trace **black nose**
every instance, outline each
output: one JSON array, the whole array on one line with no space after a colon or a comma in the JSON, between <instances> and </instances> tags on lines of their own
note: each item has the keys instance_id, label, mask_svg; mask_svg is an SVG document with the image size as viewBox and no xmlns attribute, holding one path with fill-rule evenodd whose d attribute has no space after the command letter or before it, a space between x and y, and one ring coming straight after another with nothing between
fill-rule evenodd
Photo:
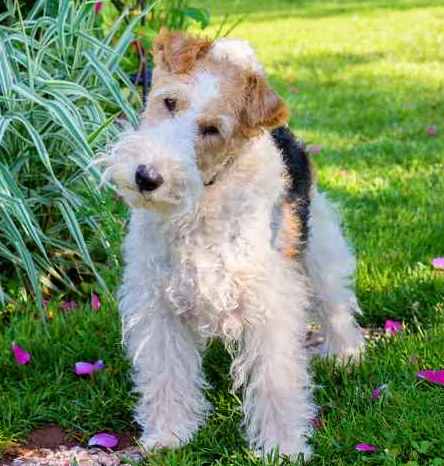
<instances>
[{"instance_id":1,"label":"black nose","mask_svg":"<svg viewBox=\"0 0 444 466\"><path fill-rule=\"evenodd\" d=\"M135 177L135 181L140 191L153 191L160 187L163 184L164 180L160 174L154 167L150 166L143 165L139 165L136 170Z\"/></svg>"}]
</instances>

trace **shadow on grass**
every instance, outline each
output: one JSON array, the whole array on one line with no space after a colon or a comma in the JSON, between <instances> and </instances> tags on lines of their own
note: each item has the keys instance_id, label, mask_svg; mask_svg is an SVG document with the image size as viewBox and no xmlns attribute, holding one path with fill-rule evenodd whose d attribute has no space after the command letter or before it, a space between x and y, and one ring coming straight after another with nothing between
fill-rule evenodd
<instances>
[{"instance_id":1,"label":"shadow on grass","mask_svg":"<svg viewBox=\"0 0 444 466\"><path fill-rule=\"evenodd\" d=\"M377 325L389 318L426 323L435 319L438 305L444 301L444 275L433 271L430 262L431 258L442 254L442 229L444 224L442 167L444 144L442 136L432 138L426 134L426 127L439 119L440 109L444 108L444 93L436 92L437 86L405 75L391 75L384 71L370 77L366 68L343 74L344 68L357 67L379 60L384 55L371 53L355 54L337 52L285 57L272 64L277 73L271 76L272 82L296 112L289 125L297 132L318 134L319 139L306 142L325 145L315 162L321 169L321 186L344 210L344 222L360 259L359 266L358 294L364 310L363 323ZM300 79L280 78L289 69L293 70ZM300 91L293 95L288 90L295 86Z\"/></svg>"},{"instance_id":2,"label":"shadow on grass","mask_svg":"<svg viewBox=\"0 0 444 466\"><path fill-rule=\"evenodd\" d=\"M363 189L354 192L328 183L322 186L333 200L337 201L344 212L344 223L359 258L358 277L358 297L364 312L361 323L379 326L388 318L410 322L417 321L428 327L434 323L439 316L440 303L444 303L444 274L432 269L431 259L440 254L442 245L442 227L444 223L444 212L440 208L439 196L428 199L427 194L420 190L415 196L414 189L408 194L409 186L389 187L375 191ZM425 181L423 175L418 174L411 183L418 185ZM444 186L440 191L444 193Z\"/></svg>"},{"instance_id":3,"label":"shadow on grass","mask_svg":"<svg viewBox=\"0 0 444 466\"><path fill-rule=\"evenodd\" d=\"M381 59L383 54L376 53L362 54L340 53L322 53L313 55L297 54L282 58L273 63L274 73L269 76L271 80L281 94L285 96L295 115L290 122L291 126L307 127L316 131L360 138L363 143L381 144L381 135L386 136L395 144L403 143L409 151L409 144L419 144L433 155L433 148L442 148L443 144L440 138L432 139L424 132L427 126L440 119L440 111L444 106L444 92L439 92L437 86L427 85L426 81L420 81L406 76L406 72L397 75L382 71L376 75L368 75L368 70L354 70L351 77L344 77L343 72ZM292 69L290 76L285 80L279 77L284 69ZM399 157L382 159L382 163L401 162ZM287 90L293 86L298 87L299 93L293 97Z\"/></svg>"}]
</instances>

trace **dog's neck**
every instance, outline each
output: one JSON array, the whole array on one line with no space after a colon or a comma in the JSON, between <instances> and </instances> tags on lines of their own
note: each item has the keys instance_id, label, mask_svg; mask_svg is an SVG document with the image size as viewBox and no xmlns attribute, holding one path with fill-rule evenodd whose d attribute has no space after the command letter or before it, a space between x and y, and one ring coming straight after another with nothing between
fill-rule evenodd
<instances>
[{"instance_id":1,"label":"dog's neck","mask_svg":"<svg viewBox=\"0 0 444 466\"><path fill-rule=\"evenodd\" d=\"M251 194L251 198L260 191L266 193L271 206L277 197L279 197L284 187L284 169L282 158L269 133L266 132L245 144L239 152L232 154L223 171L218 172L206 186L201 204L201 209L205 209L210 205L216 206L228 202L244 198Z\"/></svg>"},{"instance_id":2,"label":"dog's neck","mask_svg":"<svg viewBox=\"0 0 444 466\"><path fill-rule=\"evenodd\" d=\"M273 208L282 196L285 188L284 168L282 158L269 133L265 133L253 139L240 150L238 154L233 154L233 160L211 185L206 186L198 204L187 211L175 214L165 214L139 210L137 216L144 216L151 224L155 224L159 234L165 238L173 249L175 244L182 248L183 242L193 237L195 233L205 231L201 224L206 224L209 229L219 228L221 231L230 228L228 220L235 218L240 224L252 221L261 221L269 224Z\"/></svg>"}]
</instances>

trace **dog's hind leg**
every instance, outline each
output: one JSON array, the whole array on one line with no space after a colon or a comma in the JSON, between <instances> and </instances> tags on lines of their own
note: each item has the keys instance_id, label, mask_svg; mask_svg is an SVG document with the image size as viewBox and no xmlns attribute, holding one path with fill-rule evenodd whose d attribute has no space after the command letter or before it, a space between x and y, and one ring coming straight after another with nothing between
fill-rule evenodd
<instances>
[{"instance_id":1,"label":"dog's hind leg","mask_svg":"<svg viewBox=\"0 0 444 466\"><path fill-rule=\"evenodd\" d=\"M311 204L311 214L309 222L309 235L307 247L305 254L305 263L315 295L314 309L320 322L322 329L325 333L325 344L322 352L326 355L335 355L344 361L358 356L363 348L364 341L360 328L355 319L355 315L361 312L353 288L355 269L355 259L343 235L340 225L339 217L335 209L323 193L316 192Z\"/></svg>"},{"instance_id":2,"label":"dog's hind leg","mask_svg":"<svg viewBox=\"0 0 444 466\"><path fill-rule=\"evenodd\" d=\"M135 390L141 394L136 409L135 418L143 429L141 444L147 448L176 447L188 442L203 422L210 407L202 391L205 386L201 368L201 356L191 333L181 319L165 308L160 307L153 313L145 315L125 332L125 341L129 355L133 362Z\"/></svg>"}]
</instances>

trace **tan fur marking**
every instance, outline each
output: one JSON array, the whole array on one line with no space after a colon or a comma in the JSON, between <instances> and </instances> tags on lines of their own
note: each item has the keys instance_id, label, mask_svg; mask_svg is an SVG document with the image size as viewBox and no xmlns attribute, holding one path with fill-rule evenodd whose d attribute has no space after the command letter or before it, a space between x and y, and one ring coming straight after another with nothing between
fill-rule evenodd
<instances>
[{"instance_id":1,"label":"tan fur marking","mask_svg":"<svg viewBox=\"0 0 444 466\"><path fill-rule=\"evenodd\" d=\"M282 206L282 222L279 234L282 247L282 252L286 257L293 258L299 255L298 247L300 235L300 226L298 218L295 212L295 205L285 200Z\"/></svg>"},{"instance_id":2,"label":"tan fur marking","mask_svg":"<svg viewBox=\"0 0 444 466\"><path fill-rule=\"evenodd\" d=\"M288 108L282 100L269 86L265 78L257 74L246 75L246 84L245 91L246 93L245 106L241 115L241 121L243 132L247 135L254 135L258 128L272 129L283 125L288 121L289 113Z\"/></svg>"}]
</instances>

